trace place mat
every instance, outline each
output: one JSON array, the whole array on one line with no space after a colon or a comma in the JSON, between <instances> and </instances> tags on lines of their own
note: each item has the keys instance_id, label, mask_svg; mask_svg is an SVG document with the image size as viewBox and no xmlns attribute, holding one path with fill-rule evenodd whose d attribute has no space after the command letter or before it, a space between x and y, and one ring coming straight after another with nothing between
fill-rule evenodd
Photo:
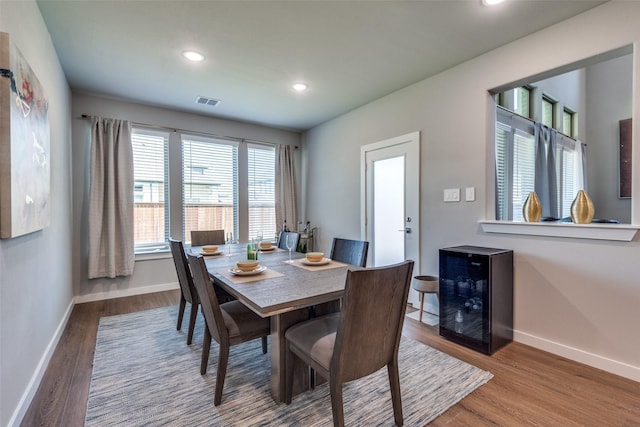
<instances>
[{"instance_id":1,"label":"place mat","mask_svg":"<svg viewBox=\"0 0 640 427\"><path fill-rule=\"evenodd\" d=\"M260 250L259 254L262 255L266 255L274 253L282 252L286 252L288 251L280 248L274 248L276 249L264 251L266 250Z\"/></svg>"},{"instance_id":2,"label":"place mat","mask_svg":"<svg viewBox=\"0 0 640 427\"><path fill-rule=\"evenodd\" d=\"M331 260L328 264L322 265L306 265L301 262L304 258L300 259L295 259L292 265L301 268L305 269L309 271L317 271L350 266L348 264Z\"/></svg>"},{"instance_id":3,"label":"place mat","mask_svg":"<svg viewBox=\"0 0 640 427\"><path fill-rule=\"evenodd\" d=\"M231 273L226 268L224 269L216 270L216 274L217 273L229 279L235 283L243 283L262 280L284 276L284 274L268 268L263 272L259 274L246 276L237 276Z\"/></svg>"}]
</instances>

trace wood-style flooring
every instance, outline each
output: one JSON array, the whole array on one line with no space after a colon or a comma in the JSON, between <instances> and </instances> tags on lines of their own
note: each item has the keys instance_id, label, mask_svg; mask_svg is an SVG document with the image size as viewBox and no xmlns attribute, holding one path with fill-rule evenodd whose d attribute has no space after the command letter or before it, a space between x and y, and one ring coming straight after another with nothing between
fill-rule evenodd
<instances>
[{"instance_id":1,"label":"wood-style flooring","mask_svg":"<svg viewBox=\"0 0 640 427\"><path fill-rule=\"evenodd\" d=\"M403 334L492 373L495 377L433 421L431 426L621 426L640 426L640 383L617 376L517 343L511 343L490 357L465 348L441 338L436 327L427 326L407 317ZM100 317L138 311L162 306L179 304L179 291L165 292L76 305L35 396L21 425L26 426L52 426L71 427L83 425L89 388L98 323ZM188 319L184 319L183 328L187 327Z\"/></svg>"}]
</instances>

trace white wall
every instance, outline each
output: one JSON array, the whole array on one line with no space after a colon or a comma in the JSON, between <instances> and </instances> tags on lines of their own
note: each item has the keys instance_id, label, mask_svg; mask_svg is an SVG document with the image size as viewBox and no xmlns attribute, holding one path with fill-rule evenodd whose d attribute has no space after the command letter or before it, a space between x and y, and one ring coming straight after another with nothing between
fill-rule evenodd
<instances>
[{"instance_id":1,"label":"white wall","mask_svg":"<svg viewBox=\"0 0 640 427\"><path fill-rule=\"evenodd\" d=\"M513 249L515 254L515 336L517 340L640 381L640 330L638 323L640 302L639 237L631 243L548 237L486 234L479 229L478 220L492 219L493 207L492 148L494 143L487 90L521 80L640 40L640 3L614 1L522 39L364 106L315 128L304 134L305 167L304 178L306 197L304 207L308 217L319 226L319 248L326 251L333 236L359 237L360 217L358 162L360 146L415 131L421 131L421 274L438 274L438 248L463 244ZM476 202L442 203L443 188L476 186ZM634 174L634 198L640 201L640 174ZM634 110L637 123L640 101L636 90ZM633 62L636 77L640 68L637 53ZM634 149L634 163L640 164L639 149ZM633 139L637 141L640 134L636 126ZM557 46L548 51L544 46ZM635 223L640 222L636 212Z\"/></svg>"},{"instance_id":2,"label":"white wall","mask_svg":"<svg viewBox=\"0 0 640 427\"><path fill-rule=\"evenodd\" d=\"M256 125L180 112L85 94L73 93L73 156L74 180L73 184L74 204L74 272L75 294L79 296L78 301L83 301L129 295L173 288L178 288L175 268L169 252L161 259L136 259L133 276L113 279L87 279L87 237L86 208L88 187L85 185L88 172L86 168L90 143L90 121L81 118L82 114L114 118L127 119L134 122L226 136L301 146L300 133L287 131Z\"/></svg>"},{"instance_id":3,"label":"white wall","mask_svg":"<svg viewBox=\"0 0 640 427\"><path fill-rule=\"evenodd\" d=\"M0 31L8 32L30 65L45 91L49 102L51 182L51 225L46 229L12 239L0 239L0 426L13 425L21 420L42 375L72 306L71 257L71 200L70 127L71 95L49 35L35 1L12 1L0 0Z\"/></svg>"}]
</instances>

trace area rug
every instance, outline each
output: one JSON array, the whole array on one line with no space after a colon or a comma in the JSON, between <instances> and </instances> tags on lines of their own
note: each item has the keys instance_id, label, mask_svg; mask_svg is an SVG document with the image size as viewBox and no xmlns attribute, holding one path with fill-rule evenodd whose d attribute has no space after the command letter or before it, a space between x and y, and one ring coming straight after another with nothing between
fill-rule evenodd
<instances>
[{"instance_id":1,"label":"area rug","mask_svg":"<svg viewBox=\"0 0 640 427\"><path fill-rule=\"evenodd\" d=\"M213 342L207 374L202 377L199 372L204 321L199 317L192 345L185 345L188 319L184 319L182 331L176 331L177 306L101 318L99 326L85 424L91 426L332 426L332 418L329 391L326 383L295 397L291 405L276 404L270 396L270 354L262 354L260 340L235 346L231 349L221 405L215 407L213 403L218 348ZM492 378L492 374L403 336L399 354L404 426L423 426ZM394 422L386 368L368 377L344 385L344 402L345 422L347 426L393 426Z\"/></svg>"}]
</instances>

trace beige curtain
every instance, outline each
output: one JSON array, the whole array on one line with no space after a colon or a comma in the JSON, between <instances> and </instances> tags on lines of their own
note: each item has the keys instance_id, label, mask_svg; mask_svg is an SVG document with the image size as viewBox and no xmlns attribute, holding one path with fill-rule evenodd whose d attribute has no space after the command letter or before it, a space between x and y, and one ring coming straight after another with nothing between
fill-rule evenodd
<instances>
[{"instance_id":1,"label":"beige curtain","mask_svg":"<svg viewBox=\"0 0 640 427\"><path fill-rule=\"evenodd\" d=\"M133 274L134 262L133 205L133 158L131 140L131 129L129 121L92 117L92 139L90 156L89 225L89 245L88 278L127 276Z\"/></svg>"},{"instance_id":2,"label":"beige curtain","mask_svg":"<svg viewBox=\"0 0 640 427\"><path fill-rule=\"evenodd\" d=\"M288 226L291 231L296 231L298 219L296 198L295 185L295 177L292 147L288 145L283 145L277 144L276 149L275 181L276 227L280 232L285 219Z\"/></svg>"}]
</instances>

